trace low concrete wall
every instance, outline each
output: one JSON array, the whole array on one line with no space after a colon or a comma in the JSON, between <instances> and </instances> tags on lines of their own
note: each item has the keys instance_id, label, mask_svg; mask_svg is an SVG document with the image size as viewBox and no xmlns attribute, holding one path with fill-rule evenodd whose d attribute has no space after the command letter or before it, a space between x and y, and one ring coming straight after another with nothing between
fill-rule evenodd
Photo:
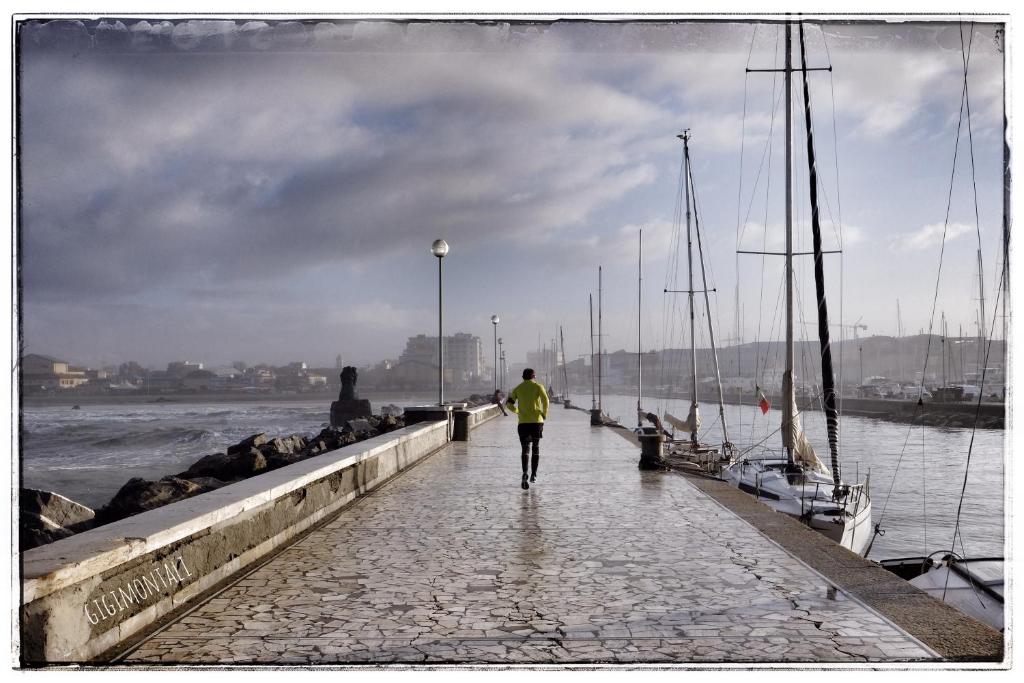
<instances>
[{"instance_id":1,"label":"low concrete wall","mask_svg":"<svg viewBox=\"0 0 1024 683\"><path fill-rule=\"evenodd\" d=\"M21 557L22 580L20 649L22 666L90 661L149 628L163 617L287 543L300 533L448 443L451 431L446 421L416 424L182 501L24 552ZM472 428L501 413L496 405L473 409Z\"/></svg>"},{"instance_id":2,"label":"low concrete wall","mask_svg":"<svg viewBox=\"0 0 1024 683\"><path fill-rule=\"evenodd\" d=\"M496 404L484 406L469 409L470 417L469 422L470 430L481 424L497 416L501 415L501 408Z\"/></svg>"}]
</instances>

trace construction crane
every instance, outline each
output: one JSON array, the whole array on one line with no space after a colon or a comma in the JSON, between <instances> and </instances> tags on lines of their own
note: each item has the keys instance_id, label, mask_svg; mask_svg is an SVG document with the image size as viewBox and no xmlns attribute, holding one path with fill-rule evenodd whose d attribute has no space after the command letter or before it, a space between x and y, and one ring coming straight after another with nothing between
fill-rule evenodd
<instances>
[{"instance_id":1,"label":"construction crane","mask_svg":"<svg viewBox=\"0 0 1024 683\"><path fill-rule=\"evenodd\" d=\"M864 378L863 354L858 331L868 329L867 325L860 322L862 317L852 324L847 324L831 323L830 326L835 327L853 329L853 336L854 340L857 344L860 372L860 384L863 384ZM817 327L817 324L806 323L802 323L806 326L811 327Z\"/></svg>"},{"instance_id":2,"label":"construction crane","mask_svg":"<svg viewBox=\"0 0 1024 683\"><path fill-rule=\"evenodd\" d=\"M847 324L831 323L829 327L836 327L853 329L854 339L855 340L859 341L859 337L858 330L866 330L868 329L867 325L861 323L859 318L858 321L852 324ZM817 324L808 323L804 323L805 326L810 327L817 327Z\"/></svg>"}]
</instances>

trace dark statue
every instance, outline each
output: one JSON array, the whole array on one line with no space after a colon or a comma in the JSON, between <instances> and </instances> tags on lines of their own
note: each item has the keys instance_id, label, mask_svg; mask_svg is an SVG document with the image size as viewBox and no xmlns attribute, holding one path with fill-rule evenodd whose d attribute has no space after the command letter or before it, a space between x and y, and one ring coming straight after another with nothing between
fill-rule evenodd
<instances>
[{"instance_id":1,"label":"dark statue","mask_svg":"<svg viewBox=\"0 0 1024 683\"><path fill-rule=\"evenodd\" d=\"M331 404L330 422L332 426L339 427L349 420L362 418L366 418L372 415L372 407L369 400L359 400L356 388L358 374L357 369L352 366L345 366L340 374L341 388L338 400Z\"/></svg>"},{"instance_id":2,"label":"dark statue","mask_svg":"<svg viewBox=\"0 0 1024 683\"><path fill-rule=\"evenodd\" d=\"M345 366L340 374L341 390L339 400L356 400L358 397L355 386L358 378L358 373L356 368L352 366Z\"/></svg>"}]
</instances>

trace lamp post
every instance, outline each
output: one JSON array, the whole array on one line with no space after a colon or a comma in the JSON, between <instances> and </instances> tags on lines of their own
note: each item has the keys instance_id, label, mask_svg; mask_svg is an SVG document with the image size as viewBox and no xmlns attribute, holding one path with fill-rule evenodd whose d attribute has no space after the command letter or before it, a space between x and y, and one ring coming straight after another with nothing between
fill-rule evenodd
<instances>
[{"instance_id":1,"label":"lamp post","mask_svg":"<svg viewBox=\"0 0 1024 683\"><path fill-rule=\"evenodd\" d=\"M864 381L863 350L861 345L858 345L858 349L860 370L860 383L863 387Z\"/></svg>"},{"instance_id":2,"label":"lamp post","mask_svg":"<svg viewBox=\"0 0 1024 683\"><path fill-rule=\"evenodd\" d=\"M502 347L503 343L503 339L498 337L497 342L499 348L499 355L501 367L501 376L499 388L504 392L505 370L505 353Z\"/></svg>"},{"instance_id":3,"label":"lamp post","mask_svg":"<svg viewBox=\"0 0 1024 683\"><path fill-rule=\"evenodd\" d=\"M500 352L501 378L500 390L504 393L505 379L506 379L507 371L506 358L505 353L502 349Z\"/></svg>"},{"instance_id":4,"label":"lamp post","mask_svg":"<svg viewBox=\"0 0 1024 683\"><path fill-rule=\"evenodd\" d=\"M497 339L496 332L499 321L499 316L495 314L490 317L493 326L494 336L494 389L496 393L498 389L498 362Z\"/></svg>"},{"instance_id":5,"label":"lamp post","mask_svg":"<svg viewBox=\"0 0 1024 683\"><path fill-rule=\"evenodd\" d=\"M438 329L439 379L439 398L438 405L444 405L443 392L443 295L442 272L442 261L449 251L449 245L442 239L437 239L432 243L431 252L438 260L438 289L439 299L438 322Z\"/></svg>"}]
</instances>

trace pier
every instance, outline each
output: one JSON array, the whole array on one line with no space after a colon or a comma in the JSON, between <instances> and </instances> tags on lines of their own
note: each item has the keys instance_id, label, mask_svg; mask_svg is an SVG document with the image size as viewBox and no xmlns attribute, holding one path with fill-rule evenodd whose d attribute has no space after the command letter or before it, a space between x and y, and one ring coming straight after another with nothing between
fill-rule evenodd
<instances>
[{"instance_id":1,"label":"pier","mask_svg":"<svg viewBox=\"0 0 1024 683\"><path fill-rule=\"evenodd\" d=\"M249 664L462 663L477 664L867 662L999 661L1002 636L747 497L716 482L691 481L675 473L638 471L636 446L610 428L590 428L586 412L554 410L545 429L538 483L525 492L519 488L520 463L513 419L493 419L473 430L470 442L454 442L341 511L338 515L145 638L130 644L111 660L123 664Z\"/></svg>"}]
</instances>

